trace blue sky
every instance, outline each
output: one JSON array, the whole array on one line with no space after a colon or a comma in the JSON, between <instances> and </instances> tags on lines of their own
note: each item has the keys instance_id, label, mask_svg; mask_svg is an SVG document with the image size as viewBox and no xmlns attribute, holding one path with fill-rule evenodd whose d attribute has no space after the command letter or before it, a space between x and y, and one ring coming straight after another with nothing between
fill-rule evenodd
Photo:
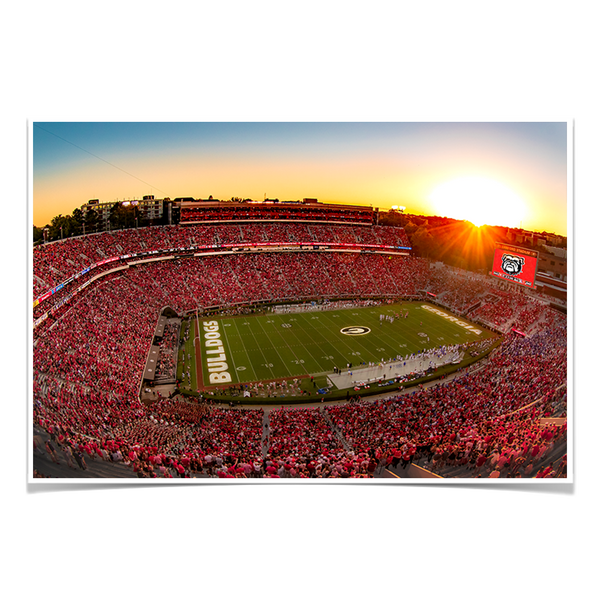
<instances>
[{"instance_id":1,"label":"blue sky","mask_svg":"<svg viewBox=\"0 0 600 600\"><path fill-rule=\"evenodd\" d=\"M434 214L437 209L428 198L436 187L454 178L477 177L502 184L521 198L526 209L523 227L566 234L567 123L475 123L301 122L285 123L89 122L42 122L33 124L34 224L40 226L59 213L68 214L94 196L105 202L152 193L163 198L183 196L226 198L238 196L261 200L264 195L286 199L317 197L320 201L372 205L385 210L397 204L416 214ZM502 224L502 210L497 204L489 209L490 225ZM469 216L448 214L460 219ZM472 202L485 202L485 197Z\"/></svg>"}]
</instances>

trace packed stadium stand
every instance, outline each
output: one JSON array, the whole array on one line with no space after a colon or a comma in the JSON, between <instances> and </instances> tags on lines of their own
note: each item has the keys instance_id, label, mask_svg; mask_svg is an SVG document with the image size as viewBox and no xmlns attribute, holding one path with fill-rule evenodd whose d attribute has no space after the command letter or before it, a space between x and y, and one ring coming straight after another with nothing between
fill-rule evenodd
<instances>
[{"instance_id":1,"label":"packed stadium stand","mask_svg":"<svg viewBox=\"0 0 600 600\"><path fill-rule=\"evenodd\" d=\"M368 212L334 223L316 209L304 213L314 222L223 222L242 219L243 204L224 211L204 210L202 216L216 223L196 223L194 206L182 214L182 224L102 233L37 246L33 253L33 432L35 475L40 477L239 478L299 478L447 477L454 478L555 478L566 476L567 404L567 350L566 317L543 299L487 277L450 268L434 268L425 260L411 255L409 239L402 228L376 226ZM178 315L201 308L218 307L233 310L260 303L317 299L420 298L429 291L440 305L505 334L501 346L473 368L443 380L374 399L354 397L348 402L322 406L238 408L171 395L150 403L140 402L141 382L160 313L168 306ZM171 381L177 367L172 352L179 330L166 319L157 348L156 378Z\"/></svg>"}]
</instances>

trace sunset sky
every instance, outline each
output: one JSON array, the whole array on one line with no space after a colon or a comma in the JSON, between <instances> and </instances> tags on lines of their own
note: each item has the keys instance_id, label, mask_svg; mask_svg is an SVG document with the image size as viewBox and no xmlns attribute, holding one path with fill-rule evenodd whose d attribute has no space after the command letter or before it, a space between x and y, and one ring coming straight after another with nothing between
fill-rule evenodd
<instances>
[{"instance_id":1,"label":"sunset sky","mask_svg":"<svg viewBox=\"0 0 600 600\"><path fill-rule=\"evenodd\" d=\"M234 196L262 200L264 196L291 201L308 197L324 202L372 205L386 211L393 206L406 206L406 212L470 220L476 224L503 225L567 235L567 193L568 135L566 122L472 123L223 123L33 122L33 225L43 226L58 214L67 215L93 197L104 203L151 194L159 198L187 197L228 199Z\"/></svg>"}]
</instances>

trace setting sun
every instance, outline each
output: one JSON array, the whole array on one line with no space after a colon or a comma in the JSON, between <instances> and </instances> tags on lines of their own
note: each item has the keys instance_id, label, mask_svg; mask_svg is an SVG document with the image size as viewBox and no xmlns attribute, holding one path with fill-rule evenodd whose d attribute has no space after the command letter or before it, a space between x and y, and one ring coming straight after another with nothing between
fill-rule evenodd
<instances>
[{"instance_id":1,"label":"setting sun","mask_svg":"<svg viewBox=\"0 0 600 600\"><path fill-rule=\"evenodd\" d=\"M461 220L467 220L477 226L486 225L500 225L512 227L518 227L525 214L525 203L517 194L507 187L496 181L482 177L472 177L458 178L444 183L435 188L429 197L439 215Z\"/></svg>"}]
</instances>

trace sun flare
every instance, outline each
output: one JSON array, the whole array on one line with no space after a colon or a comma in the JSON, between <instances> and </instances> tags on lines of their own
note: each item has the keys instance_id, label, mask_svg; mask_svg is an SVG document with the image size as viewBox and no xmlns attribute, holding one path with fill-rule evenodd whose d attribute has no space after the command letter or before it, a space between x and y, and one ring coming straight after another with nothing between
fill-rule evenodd
<instances>
[{"instance_id":1,"label":"sun flare","mask_svg":"<svg viewBox=\"0 0 600 600\"><path fill-rule=\"evenodd\" d=\"M433 204L436 214L460 220L467 220L477 226L485 225L498 225L512 227L518 227L525 214L525 203L514 191L495 180L474 176L454 179L441 184L430 193L429 199Z\"/></svg>"}]
</instances>

